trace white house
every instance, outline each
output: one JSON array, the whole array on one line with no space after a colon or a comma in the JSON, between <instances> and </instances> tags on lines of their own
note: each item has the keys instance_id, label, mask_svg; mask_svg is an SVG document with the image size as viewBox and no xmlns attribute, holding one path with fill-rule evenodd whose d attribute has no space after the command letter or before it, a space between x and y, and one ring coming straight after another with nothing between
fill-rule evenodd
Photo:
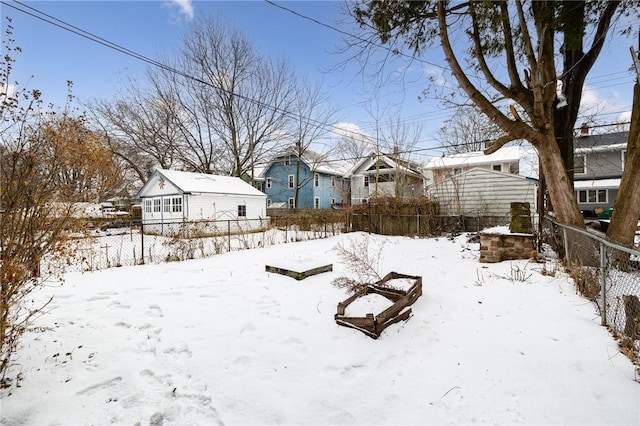
<instances>
[{"instance_id":1,"label":"white house","mask_svg":"<svg viewBox=\"0 0 640 426\"><path fill-rule=\"evenodd\" d=\"M238 177L223 176L157 169L136 195L142 202L142 221L146 233L175 234L187 230L191 233L195 230L209 234L224 233L230 231L262 229L267 225L266 208L266 195ZM184 226L189 222L198 222L198 226Z\"/></svg>"},{"instance_id":2,"label":"white house","mask_svg":"<svg viewBox=\"0 0 640 426\"><path fill-rule=\"evenodd\" d=\"M511 202L529 202L531 209L531 215L535 215L538 180L511 173L477 167L451 176L439 182L427 186L428 197L440 203L441 215L489 216L502 216L509 217Z\"/></svg>"},{"instance_id":3,"label":"white house","mask_svg":"<svg viewBox=\"0 0 640 426\"><path fill-rule=\"evenodd\" d=\"M368 154L355 164L345 175L351 179L351 204L358 204L366 201L372 197L403 197L410 198L424 196L425 177L422 173L418 164L401 158L397 155L391 154L387 155L371 150Z\"/></svg>"},{"instance_id":4,"label":"white house","mask_svg":"<svg viewBox=\"0 0 640 426\"><path fill-rule=\"evenodd\" d=\"M536 178L538 177L538 158L537 153L533 147L527 143L520 143L520 144L503 147L491 154L486 155L483 151L477 151L447 155L431 158L425 169L433 174L433 183L438 183L446 179L474 168L482 168L507 173Z\"/></svg>"}]
</instances>

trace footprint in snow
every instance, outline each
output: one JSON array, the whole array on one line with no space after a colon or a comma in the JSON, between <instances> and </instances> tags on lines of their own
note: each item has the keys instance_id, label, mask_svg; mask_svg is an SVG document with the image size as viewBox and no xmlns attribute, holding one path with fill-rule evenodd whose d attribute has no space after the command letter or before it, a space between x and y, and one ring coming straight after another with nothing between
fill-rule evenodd
<instances>
[{"instance_id":1,"label":"footprint in snow","mask_svg":"<svg viewBox=\"0 0 640 426\"><path fill-rule=\"evenodd\" d=\"M161 309L158 305L154 304L150 305L149 304L149 309L147 312L149 316L159 317L163 317L163 314Z\"/></svg>"}]
</instances>

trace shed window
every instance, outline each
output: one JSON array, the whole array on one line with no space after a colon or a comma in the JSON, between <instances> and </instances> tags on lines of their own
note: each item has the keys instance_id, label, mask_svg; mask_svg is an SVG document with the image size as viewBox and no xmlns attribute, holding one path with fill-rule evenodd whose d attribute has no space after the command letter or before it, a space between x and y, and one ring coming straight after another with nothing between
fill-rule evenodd
<instances>
[{"instance_id":1,"label":"shed window","mask_svg":"<svg viewBox=\"0 0 640 426\"><path fill-rule=\"evenodd\" d=\"M150 199L146 199L144 200L145 212L147 213L151 213L152 211L152 200Z\"/></svg>"},{"instance_id":2,"label":"shed window","mask_svg":"<svg viewBox=\"0 0 640 426\"><path fill-rule=\"evenodd\" d=\"M171 200L172 208L172 212L174 213L178 213L182 212L182 198L180 197L173 197Z\"/></svg>"},{"instance_id":3,"label":"shed window","mask_svg":"<svg viewBox=\"0 0 640 426\"><path fill-rule=\"evenodd\" d=\"M500 171L502 170L502 166L499 164L496 164L492 165L492 170L496 171Z\"/></svg>"},{"instance_id":4,"label":"shed window","mask_svg":"<svg viewBox=\"0 0 640 426\"><path fill-rule=\"evenodd\" d=\"M246 205L238 205L238 217L246 217Z\"/></svg>"},{"instance_id":5,"label":"shed window","mask_svg":"<svg viewBox=\"0 0 640 426\"><path fill-rule=\"evenodd\" d=\"M170 198L166 198L162 201L164 202L163 207L163 211L167 213L170 213L171 211L171 200Z\"/></svg>"},{"instance_id":6,"label":"shed window","mask_svg":"<svg viewBox=\"0 0 640 426\"><path fill-rule=\"evenodd\" d=\"M161 199L157 198L154 198L153 201L153 212L160 212L161 210Z\"/></svg>"}]
</instances>

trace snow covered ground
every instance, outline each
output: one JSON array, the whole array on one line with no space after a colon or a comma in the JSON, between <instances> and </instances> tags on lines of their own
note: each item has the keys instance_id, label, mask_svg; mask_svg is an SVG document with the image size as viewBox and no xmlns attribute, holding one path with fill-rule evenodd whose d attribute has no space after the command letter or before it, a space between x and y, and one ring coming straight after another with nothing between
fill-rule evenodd
<instances>
[{"instance_id":1,"label":"snow covered ground","mask_svg":"<svg viewBox=\"0 0 640 426\"><path fill-rule=\"evenodd\" d=\"M0 391L0 422L4 425L49 425L332 424L547 424L640 425L640 388L633 364L618 351L617 344L601 324L593 305L576 294L572 281L563 274L542 276L541 265L519 261L480 265L478 244L468 244L465 237L430 239L372 236L356 233L323 239L228 253L205 259L68 274L63 285L53 283L36 294L40 302L53 294L54 300L36 325L47 330L25 334L23 345L15 359L22 378L18 386ZM348 295L330 284L332 279L348 273L334 248L340 242L371 237L371 245L383 244L379 275L392 271L423 276L423 294L412 307L413 317L391 326L376 341L353 329L337 326L334 320L337 304ZM283 260L291 262L311 257L334 265L333 271L299 281L265 271L265 264Z\"/></svg>"}]
</instances>

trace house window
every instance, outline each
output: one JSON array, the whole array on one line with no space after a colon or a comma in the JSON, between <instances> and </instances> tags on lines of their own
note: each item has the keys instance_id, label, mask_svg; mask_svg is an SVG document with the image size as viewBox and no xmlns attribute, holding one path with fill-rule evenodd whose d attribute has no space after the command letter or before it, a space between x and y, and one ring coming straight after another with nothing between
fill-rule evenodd
<instances>
[{"instance_id":1,"label":"house window","mask_svg":"<svg viewBox=\"0 0 640 426\"><path fill-rule=\"evenodd\" d=\"M597 190L593 189L594 190L581 190L577 191L578 199L578 203L596 203L600 204L607 203L607 190L601 189Z\"/></svg>"},{"instance_id":2,"label":"house window","mask_svg":"<svg viewBox=\"0 0 640 426\"><path fill-rule=\"evenodd\" d=\"M368 187L369 185L369 176L364 176L364 187Z\"/></svg>"},{"instance_id":3,"label":"house window","mask_svg":"<svg viewBox=\"0 0 640 426\"><path fill-rule=\"evenodd\" d=\"M336 204L335 198L331 198L331 204L334 205Z\"/></svg>"},{"instance_id":4,"label":"house window","mask_svg":"<svg viewBox=\"0 0 640 426\"><path fill-rule=\"evenodd\" d=\"M255 182L255 187L262 192L263 192L263 183L261 182Z\"/></svg>"},{"instance_id":5,"label":"house window","mask_svg":"<svg viewBox=\"0 0 640 426\"><path fill-rule=\"evenodd\" d=\"M320 205L320 201L319 197L314 197L314 209L319 209Z\"/></svg>"},{"instance_id":6,"label":"house window","mask_svg":"<svg viewBox=\"0 0 640 426\"><path fill-rule=\"evenodd\" d=\"M495 164L493 165L492 166L492 170L497 171L502 171L502 166L499 164Z\"/></svg>"},{"instance_id":7,"label":"house window","mask_svg":"<svg viewBox=\"0 0 640 426\"><path fill-rule=\"evenodd\" d=\"M238 205L238 217L246 217L246 205Z\"/></svg>"},{"instance_id":8,"label":"house window","mask_svg":"<svg viewBox=\"0 0 640 426\"><path fill-rule=\"evenodd\" d=\"M182 198L180 197L174 197L171 199L172 205L172 212L174 213L178 213L182 212Z\"/></svg>"},{"instance_id":9,"label":"house window","mask_svg":"<svg viewBox=\"0 0 640 426\"><path fill-rule=\"evenodd\" d=\"M171 199L169 198L164 198L163 203L163 211L167 213L170 213L171 211Z\"/></svg>"},{"instance_id":10,"label":"house window","mask_svg":"<svg viewBox=\"0 0 640 426\"><path fill-rule=\"evenodd\" d=\"M154 198L153 201L153 212L156 213L161 211L161 199L158 198Z\"/></svg>"},{"instance_id":11,"label":"house window","mask_svg":"<svg viewBox=\"0 0 640 426\"><path fill-rule=\"evenodd\" d=\"M316 173L314 175L314 186L317 187L319 186L319 175L320 174Z\"/></svg>"},{"instance_id":12,"label":"house window","mask_svg":"<svg viewBox=\"0 0 640 426\"><path fill-rule=\"evenodd\" d=\"M336 186L335 177L331 177L331 186L334 187Z\"/></svg>"},{"instance_id":13,"label":"house window","mask_svg":"<svg viewBox=\"0 0 640 426\"><path fill-rule=\"evenodd\" d=\"M285 156L284 159L284 165L286 166L290 165L291 161L290 156Z\"/></svg>"},{"instance_id":14,"label":"house window","mask_svg":"<svg viewBox=\"0 0 640 426\"><path fill-rule=\"evenodd\" d=\"M151 213L152 211L152 200L150 199L145 199L144 203L145 207L145 212L147 213Z\"/></svg>"},{"instance_id":15,"label":"house window","mask_svg":"<svg viewBox=\"0 0 640 426\"><path fill-rule=\"evenodd\" d=\"M288 175L288 188L292 189L293 187L294 189L294 175Z\"/></svg>"},{"instance_id":16,"label":"house window","mask_svg":"<svg viewBox=\"0 0 640 426\"><path fill-rule=\"evenodd\" d=\"M272 204L272 200L269 198L267 198L267 202L265 203L267 203L267 207L270 207Z\"/></svg>"},{"instance_id":17,"label":"house window","mask_svg":"<svg viewBox=\"0 0 640 426\"><path fill-rule=\"evenodd\" d=\"M272 181L271 177L267 177L266 180L266 188L271 188L272 186Z\"/></svg>"},{"instance_id":18,"label":"house window","mask_svg":"<svg viewBox=\"0 0 640 426\"><path fill-rule=\"evenodd\" d=\"M584 155L574 156L574 174L586 174L586 160Z\"/></svg>"},{"instance_id":19,"label":"house window","mask_svg":"<svg viewBox=\"0 0 640 426\"><path fill-rule=\"evenodd\" d=\"M628 151L625 150L621 151L621 169L624 170L625 165L627 156L627 152Z\"/></svg>"},{"instance_id":20,"label":"house window","mask_svg":"<svg viewBox=\"0 0 640 426\"><path fill-rule=\"evenodd\" d=\"M292 197L288 199L288 205L290 209L294 209L295 207L295 199Z\"/></svg>"}]
</instances>

